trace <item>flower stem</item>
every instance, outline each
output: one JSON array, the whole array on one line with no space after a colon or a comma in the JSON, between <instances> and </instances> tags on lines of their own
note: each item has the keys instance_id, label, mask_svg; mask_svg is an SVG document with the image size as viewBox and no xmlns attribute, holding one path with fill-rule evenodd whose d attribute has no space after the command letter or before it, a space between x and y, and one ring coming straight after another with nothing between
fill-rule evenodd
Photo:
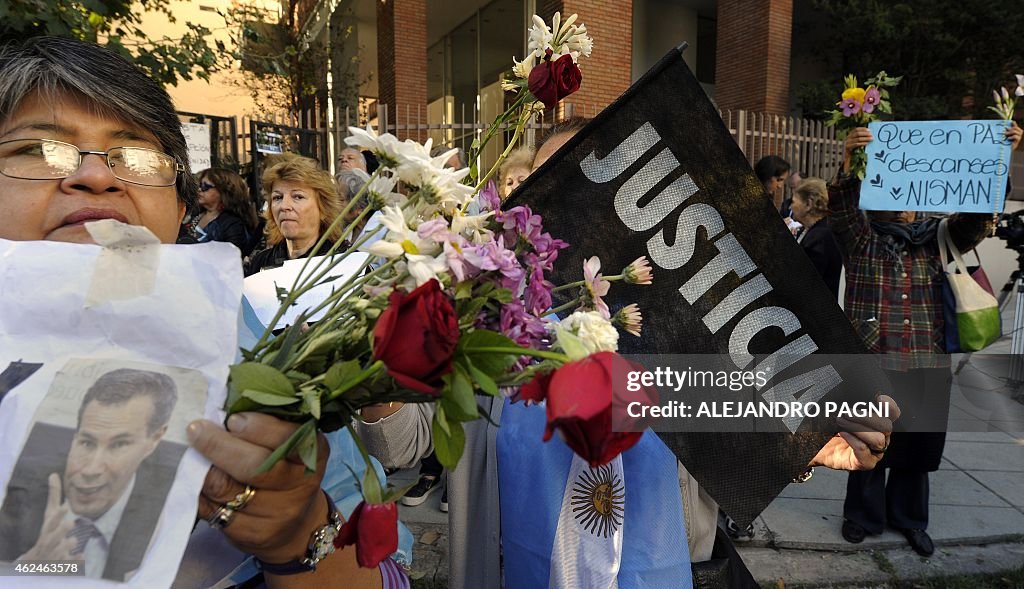
<instances>
[{"instance_id":1,"label":"flower stem","mask_svg":"<svg viewBox=\"0 0 1024 589\"><path fill-rule=\"evenodd\" d=\"M326 398L328 402L332 401L340 396L344 393L352 389L372 377L380 373L385 367L383 361L377 360L363 371L364 372L355 380L348 384L349 385L336 391L331 391L330 395Z\"/></svg>"},{"instance_id":2,"label":"flower stem","mask_svg":"<svg viewBox=\"0 0 1024 589\"><path fill-rule=\"evenodd\" d=\"M381 483L367 451L360 437L357 435L351 422L349 422L346 426L365 464L365 471L362 491L367 502L373 504L379 504L383 502Z\"/></svg>"},{"instance_id":3,"label":"flower stem","mask_svg":"<svg viewBox=\"0 0 1024 589\"><path fill-rule=\"evenodd\" d=\"M568 310L580 304L581 300L579 297L573 300L553 309L552 309L547 313L552 314L557 314L563 311Z\"/></svg>"},{"instance_id":4,"label":"flower stem","mask_svg":"<svg viewBox=\"0 0 1024 589\"><path fill-rule=\"evenodd\" d=\"M585 280L578 281L554 287L551 291L553 293L573 288L580 287L586 284Z\"/></svg>"},{"instance_id":5,"label":"flower stem","mask_svg":"<svg viewBox=\"0 0 1024 589\"><path fill-rule=\"evenodd\" d=\"M567 364L570 360L568 356L556 352L526 348L488 347L474 347L472 352L493 353L506 353L510 355L524 356L528 356L558 361Z\"/></svg>"}]
</instances>

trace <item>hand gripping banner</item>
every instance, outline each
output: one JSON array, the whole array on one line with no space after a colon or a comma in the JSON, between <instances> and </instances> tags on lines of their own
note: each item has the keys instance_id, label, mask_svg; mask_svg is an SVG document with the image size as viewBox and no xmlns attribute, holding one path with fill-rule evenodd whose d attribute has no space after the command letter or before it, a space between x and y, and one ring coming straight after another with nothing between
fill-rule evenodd
<instances>
[{"instance_id":1,"label":"hand gripping banner","mask_svg":"<svg viewBox=\"0 0 1024 589\"><path fill-rule=\"evenodd\" d=\"M848 362L820 356L863 354L867 352L833 297L780 218L716 110L682 59L681 49L674 49L527 179L505 206L527 205L544 217L545 229L572 244L556 261L554 283L577 281L585 256L599 255L604 268L615 271L642 255L651 259L655 273L654 285L612 289L606 300L613 312L630 301L638 303L645 317L642 338L620 338L620 351L627 354L713 354L730 359L738 371L773 365L775 377L752 394L765 401L870 399L886 389L881 371L866 362ZM832 421L778 419L777 427L755 428L757 433L681 432L658 434L697 480L741 526L753 520L808 463L837 429Z\"/></svg>"}]
</instances>

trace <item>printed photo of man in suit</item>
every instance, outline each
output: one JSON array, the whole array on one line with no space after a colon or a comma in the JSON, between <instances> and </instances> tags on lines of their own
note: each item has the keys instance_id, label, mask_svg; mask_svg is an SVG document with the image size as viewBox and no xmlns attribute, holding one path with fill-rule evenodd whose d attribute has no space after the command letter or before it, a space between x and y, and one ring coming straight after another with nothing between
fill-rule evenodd
<instances>
[{"instance_id":1,"label":"printed photo of man in suit","mask_svg":"<svg viewBox=\"0 0 1024 589\"><path fill-rule=\"evenodd\" d=\"M83 560L86 576L124 582L139 566L150 542L184 446L162 441L179 395L174 380L166 374L123 367L103 374L88 388L79 407L75 429L37 422L16 465L0 515L0 560ZM63 448L64 463L54 452Z\"/></svg>"}]
</instances>

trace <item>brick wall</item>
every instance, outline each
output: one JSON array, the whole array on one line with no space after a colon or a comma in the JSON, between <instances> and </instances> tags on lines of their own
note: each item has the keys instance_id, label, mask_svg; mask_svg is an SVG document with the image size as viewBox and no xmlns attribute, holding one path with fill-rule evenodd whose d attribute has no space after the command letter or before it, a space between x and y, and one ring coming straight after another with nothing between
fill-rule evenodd
<instances>
[{"instance_id":1,"label":"brick wall","mask_svg":"<svg viewBox=\"0 0 1024 589\"><path fill-rule=\"evenodd\" d=\"M579 15L577 21L585 24L590 35L595 40L591 57L581 59L580 65L583 78L580 90L563 101L563 104L572 104L575 115L594 116L622 94L631 85L632 47L632 0L537 0L537 13L550 24L555 11L560 12L563 18L574 13Z\"/></svg>"},{"instance_id":2,"label":"brick wall","mask_svg":"<svg viewBox=\"0 0 1024 589\"><path fill-rule=\"evenodd\" d=\"M427 0L389 0L385 2L375 2L377 7L378 81L380 102L388 105L390 121L394 121L396 113L403 120L407 110L415 113L419 110L426 113L427 97L427 58L426 53L427 31ZM427 137L414 134L409 137L422 142Z\"/></svg>"},{"instance_id":3,"label":"brick wall","mask_svg":"<svg viewBox=\"0 0 1024 589\"><path fill-rule=\"evenodd\" d=\"M785 115L789 113L790 52L792 33L793 0L718 0L715 100L720 109L745 109Z\"/></svg>"}]
</instances>

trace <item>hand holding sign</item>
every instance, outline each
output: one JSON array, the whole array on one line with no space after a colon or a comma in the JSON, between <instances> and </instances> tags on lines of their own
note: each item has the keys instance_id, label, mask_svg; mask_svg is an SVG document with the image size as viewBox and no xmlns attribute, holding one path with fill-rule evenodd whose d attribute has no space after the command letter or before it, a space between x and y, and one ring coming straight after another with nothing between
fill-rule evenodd
<instances>
[{"instance_id":1,"label":"hand holding sign","mask_svg":"<svg viewBox=\"0 0 1024 589\"><path fill-rule=\"evenodd\" d=\"M1015 121L1011 121L1012 123L1011 127L1006 132L1006 137L1011 143L1011 151L1015 151L1019 146L1024 135L1024 131L1019 127Z\"/></svg>"},{"instance_id":2,"label":"hand holding sign","mask_svg":"<svg viewBox=\"0 0 1024 589\"><path fill-rule=\"evenodd\" d=\"M900 409L891 397L881 394L875 399L888 405L887 413L891 418L871 417L840 417L837 421L847 429L838 433L821 449L811 462L809 466L823 466L831 469L852 471L873 469L884 456L884 451L888 447L893 424L899 418Z\"/></svg>"},{"instance_id":3,"label":"hand holding sign","mask_svg":"<svg viewBox=\"0 0 1024 589\"><path fill-rule=\"evenodd\" d=\"M898 122L870 123L870 129L858 128L851 131L844 145L844 169L849 170L852 155L857 148L866 148L869 154L866 177L871 179L862 185L860 207L866 210L906 210L952 212L977 212L994 213L1002 210L1011 152L1020 141L1020 129L1006 121L938 121L934 122Z\"/></svg>"}]
</instances>

